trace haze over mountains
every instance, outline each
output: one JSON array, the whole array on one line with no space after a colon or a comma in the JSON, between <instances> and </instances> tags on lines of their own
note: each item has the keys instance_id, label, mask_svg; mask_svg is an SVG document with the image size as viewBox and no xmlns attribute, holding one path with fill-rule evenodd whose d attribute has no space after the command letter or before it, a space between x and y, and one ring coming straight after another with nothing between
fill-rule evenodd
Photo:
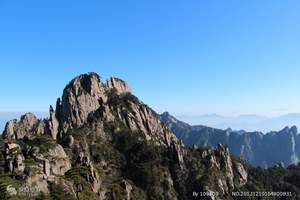
<instances>
[{"instance_id":1,"label":"haze over mountains","mask_svg":"<svg viewBox=\"0 0 300 200\"><path fill-rule=\"evenodd\" d=\"M175 133L178 138L183 140L184 144L191 147L195 145L216 147L220 144L226 144L229 148L230 152L234 155L245 159L254 166L269 167L273 166L282 161L285 165L296 164L300 161L300 135L296 126L286 127L277 131L273 131L266 134L259 132L234 131L230 129L223 130L201 125L195 125L193 126L179 120L178 120L167 112L166 112L161 115L162 122L166 125Z\"/></svg>"},{"instance_id":2,"label":"haze over mountains","mask_svg":"<svg viewBox=\"0 0 300 200\"><path fill-rule=\"evenodd\" d=\"M176 118L192 125L199 125L199 124L216 128L221 129L225 129L230 128L234 130L257 131L265 133L272 131L280 130L287 126L294 126L300 127L300 113L290 113L275 117L270 117L259 115L254 115L250 114L248 115L228 116L224 116L216 114L200 115L186 116L188 115L180 115L176 116Z\"/></svg>"},{"instance_id":3,"label":"haze over mountains","mask_svg":"<svg viewBox=\"0 0 300 200\"><path fill-rule=\"evenodd\" d=\"M249 132L252 131L259 131L265 133L272 131L277 131L282 129L287 126L294 126L300 127L300 113L291 113L283 115L276 117L269 117L258 115L241 115L232 117L215 114L199 115L187 116L189 115L176 115L175 117L180 120L188 123L192 125L199 125L199 124L220 129L225 129L230 128L234 130L244 130ZM25 112L0 112L0 132L2 133L6 122L12 119L17 118ZM38 112L33 112L38 118L42 118L46 117L48 113L40 111Z\"/></svg>"}]
</instances>

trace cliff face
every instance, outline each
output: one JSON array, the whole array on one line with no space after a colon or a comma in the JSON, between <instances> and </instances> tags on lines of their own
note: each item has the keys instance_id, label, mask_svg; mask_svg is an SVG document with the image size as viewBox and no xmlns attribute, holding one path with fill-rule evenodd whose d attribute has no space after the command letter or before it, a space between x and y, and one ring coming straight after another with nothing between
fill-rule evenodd
<instances>
[{"instance_id":1,"label":"cliff face","mask_svg":"<svg viewBox=\"0 0 300 200\"><path fill-rule=\"evenodd\" d=\"M131 90L127 83L117 78L111 78L105 83L101 81L100 76L94 73L80 75L75 78L65 87L62 97L57 100L56 109L50 106L48 119L38 119L31 112L21 116L20 120L12 120L7 123L2 136L5 143L3 147L5 151L3 167L8 174L22 176L21 182L30 186L36 184L41 186L41 191L47 193L51 190L51 185L60 183L64 186L64 190L73 193L74 197L81 197L81 190L89 190L82 185L77 189L73 175L80 171L88 176L88 180L81 180L91 186L92 192L101 199L109 199L109 191L116 188L101 187L102 181L100 174L108 171L119 176L122 181L119 186L126 190L128 198L136 186L120 176L122 164L115 162L114 158L103 158L105 153L117 158L120 154L117 149L129 138L133 138L133 142L142 142L146 145L151 145L168 150L170 154L176 159L179 169L186 169L183 158L185 153L184 147L174 134L161 123L159 117L154 111L131 94ZM166 178L171 186L173 182L169 171L165 170ZM112 175L104 178L105 182L113 181ZM175 196L175 190L170 188L170 198ZM119 135L124 136L123 141L119 141ZM32 163L26 164L29 159ZM118 147L113 147L119 142ZM99 152L101 148L105 152ZM109 168L100 170L98 168Z\"/></svg>"},{"instance_id":2,"label":"cliff face","mask_svg":"<svg viewBox=\"0 0 300 200\"><path fill-rule=\"evenodd\" d=\"M112 78L104 83L96 73L82 74L75 78L65 87L62 97L58 99L55 110L50 106L48 119L37 119L32 113L27 113L18 120L8 121L0 142L1 153L0 158L0 189L7 192L0 193L0 199L8 199L13 196L17 199L33 199L37 198L44 199L141 199L198 199L194 196L194 192L216 192L218 196L212 196L208 199L232 199L231 191L250 190L253 182L257 180L255 171L244 162L231 156L227 147L219 144L216 150L199 147L191 149L185 148L181 141L166 127L161 123L159 115L133 95L127 83L117 78ZM31 187L37 187L39 192L30 196L26 194L11 194L12 187L16 189Z\"/></svg>"},{"instance_id":3,"label":"cliff face","mask_svg":"<svg viewBox=\"0 0 300 200\"><path fill-rule=\"evenodd\" d=\"M3 133L3 137L7 139L21 139L25 137L31 137L38 135L50 134L55 140L58 136L62 138L71 129L79 128L87 124L89 117L93 119L93 115L101 116L97 119L99 123L105 123L117 121L121 122L132 131L140 131L147 140L153 140L158 144L170 146L173 143L180 143L174 135L166 128L162 124L158 116L154 111L144 104L131 94L131 90L125 81L115 78L110 78L106 84L101 82L99 75L93 73L81 75L73 79L65 88L62 97L57 100L56 111L50 105L50 118L43 120L37 119L33 114L28 113L21 117L20 121L12 120L8 122Z\"/></svg>"},{"instance_id":4,"label":"cliff face","mask_svg":"<svg viewBox=\"0 0 300 200\"><path fill-rule=\"evenodd\" d=\"M272 132L265 134L258 132L240 132L229 130L224 130L216 129L204 126L192 126L186 123L179 121L168 113L161 114L161 119L164 123L167 126L176 134L179 139L182 139L187 146L200 145L205 145L215 147L220 143L228 145L231 153L236 156L244 158L246 160L254 166L269 167L273 166L282 161L287 166L291 164L296 164L299 162L300 154L300 136L295 126L291 128L287 127L280 131L276 132Z\"/></svg>"}]
</instances>

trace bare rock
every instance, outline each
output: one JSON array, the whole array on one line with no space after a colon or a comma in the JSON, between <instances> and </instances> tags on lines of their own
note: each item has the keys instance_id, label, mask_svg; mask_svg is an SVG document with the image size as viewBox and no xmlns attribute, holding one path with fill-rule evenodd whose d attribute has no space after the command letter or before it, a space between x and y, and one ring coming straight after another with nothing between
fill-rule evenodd
<instances>
[{"instance_id":1,"label":"bare rock","mask_svg":"<svg viewBox=\"0 0 300 200\"><path fill-rule=\"evenodd\" d=\"M19 145L14 143L6 143L5 146L5 164L8 171L13 174L18 175L23 174L25 167L25 162L24 164L25 159L21 151L21 149Z\"/></svg>"},{"instance_id":2,"label":"bare rock","mask_svg":"<svg viewBox=\"0 0 300 200\"><path fill-rule=\"evenodd\" d=\"M125 180L124 179L121 183L121 187L126 191L126 200L130 200L132 199L131 197L131 193L133 189L132 185L128 182Z\"/></svg>"},{"instance_id":3,"label":"bare rock","mask_svg":"<svg viewBox=\"0 0 300 200\"><path fill-rule=\"evenodd\" d=\"M17 154L15 157L14 163L13 166L13 170L14 174L23 174L25 167L25 162L24 164L25 159L23 155L21 154Z\"/></svg>"},{"instance_id":4,"label":"bare rock","mask_svg":"<svg viewBox=\"0 0 300 200\"><path fill-rule=\"evenodd\" d=\"M186 168L184 160L184 157L186 153L185 152L184 146L181 140L178 143L174 142L175 143L171 143L171 147L172 147L177 159L179 165L181 170L184 170Z\"/></svg>"},{"instance_id":5,"label":"bare rock","mask_svg":"<svg viewBox=\"0 0 300 200\"><path fill-rule=\"evenodd\" d=\"M122 101L124 101L127 107L125 107L122 105L113 105L112 108L116 113L116 118L124 123L130 130L134 132L138 132L142 133L144 138L149 141L150 140L154 141L158 145L162 145L170 147L174 143L178 144L180 143L176 136L167 128L162 124L158 115L158 114L138 100L130 94L126 95L128 96L123 97Z\"/></svg>"},{"instance_id":6,"label":"bare rock","mask_svg":"<svg viewBox=\"0 0 300 200\"><path fill-rule=\"evenodd\" d=\"M69 148L73 147L74 143L74 137L71 135L69 135L67 139L67 143L68 147L71 147Z\"/></svg>"},{"instance_id":7,"label":"bare rock","mask_svg":"<svg viewBox=\"0 0 300 200\"><path fill-rule=\"evenodd\" d=\"M238 177L234 177L238 179L238 185L241 186L245 185L247 183L248 179L248 174L246 170L242 164L240 163L236 163L236 168L239 176Z\"/></svg>"},{"instance_id":8,"label":"bare rock","mask_svg":"<svg viewBox=\"0 0 300 200\"><path fill-rule=\"evenodd\" d=\"M90 164L90 159L89 155L86 154L82 152L80 152L78 156L77 163L78 165L83 166L89 166Z\"/></svg>"},{"instance_id":9,"label":"bare rock","mask_svg":"<svg viewBox=\"0 0 300 200\"><path fill-rule=\"evenodd\" d=\"M224 145L220 144L219 144L217 148L218 149L218 153L221 159L220 163L221 169L226 175L228 184L230 188L230 189L234 189L234 184L233 180L234 176L233 171L232 165L233 166L231 158L228 147Z\"/></svg>"},{"instance_id":10,"label":"bare rock","mask_svg":"<svg viewBox=\"0 0 300 200\"><path fill-rule=\"evenodd\" d=\"M209 166L211 167L215 167L219 169L220 169L220 164L221 163L217 162L216 156L214 154L210 154L208 155L209 161Z\"/></svg>"},{"instance_id":11,"label":"bare rock","mask_svg":"<svg viewBox=\"0 0 300 200\"><path fill-rule=\"evenodd\" d=\"M28 176L26 179L26 185L25 183L24 187L33 188L37 188L38 190L39 191L47 194L48 192L49 194L48 183L47 181L42 174L36 174L32 176Z\"/></svg>"},{"instance_id":12,"label":"bare rock","mask_svg":"<svg viewBox=\"0 0 300 200\"><path fill-rule=\"evenodd\" d=\"M51 175L51 169L49 160L45 159L44 161L43 159L43 172L47 178L48 177Z\"/></svg>"},{"instance_id":13,"label":"bare rock","mask_svg":"<svg viewBox=\"0 0 300 200\"><path fill-rule=\"evenodd\" d=\"M71 169L71 163L69 158L66 154L62 146L58 144L57 144L55 148L51 149L49 149L48 153L50 164L50 168L51 174L56 175L64 175L67 171Z\"/></svg>"},{"instance_id":14,"label":"bare rock","mask_svg":"<svg viewBox=\"0 0 300 200\"><path fill-rule=\"evenodd\" d=\"M65 133L69 128L79 127L86 123L89 114L97 110L100 106L101 101L105 101L106 97L105 92L105 88L100 82L100 76L94 73L84 74L79 76L74 79L65 87L62 98L61 103L59 100L56 108L57 112L57 115L60 121L62 129Z\"/></svg>"},{"instance_id":15,"label":"bare rock","mask_svg":"<svg viewBox=\"0 0 300 200\"><path fill-rule=\"evenodd\" d=\"M124 81L120 79L113 77L111 77L107 82L107 87L110 89L115 89L118 94L129 93L131 93L131 90L128 84Z\"/></svg>"},{"instance_id":16,"label":"bare rock","mask_svg":"<svg viewBox=\"0 0 300 200\"><path fill-rule=\"evenodd\" d=\"M90 164L89 167L89 172L88 181L91 183L93 192L96 193L99 191L101 184L102 183L99 176L98 172L94 168L92 164Z\"/></svg>"},{"instance_id":17,"label":"bare rock","mask_svg":"<svg viewBox=\"0 0 300 200\"><path fill-rule=\"evenodd\" d=\"M35 134L40 135L44 134L46 128L42 121L38 120L34 114L30 113L27 113L21 117L19 121L15 119L8 122L7 123L4 130L3 135L4 138L9 139L21 139L25 137L23 136L27 136L29 137Z\"/></svg>"},{"instance_id":18,"label":"bare rock","mask_svg":"<svg viewBox=\"0 0 300 200\"><path fill-rule=\"evenodd\" d=\"M50 106L49 112L50 116L49 121L49 128L51 136L55 141L57 138L59 126L59 123L57 119L56 114L52 106Z\"/></svg>"},{"instance_id":19,"label":"bare rock","mask_svg":"<svg viewBox=\"0 0 300 200\"><path fill-rule=\"evenodd\" d=\"M93 192L96 193L99 191L102 182L100 179L99 175L97 171L94 167L92 163L88 154L83 152L80 152L77 159L76 164L79 166L84 166L88 167L89 171L89 172L87 175L87 181L91 184Z\"/></svg>"}]
</instances>

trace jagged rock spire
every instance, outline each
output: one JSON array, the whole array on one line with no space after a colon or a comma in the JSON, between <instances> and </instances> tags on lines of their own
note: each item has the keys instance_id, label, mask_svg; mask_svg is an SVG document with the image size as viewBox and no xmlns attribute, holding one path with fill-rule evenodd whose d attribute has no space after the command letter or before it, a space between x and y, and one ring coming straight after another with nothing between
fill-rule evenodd
<instances>
[{"instance_id":1,"label":"jagged rock spire","mask_svg":"<svg viewBox=\"0 0 300 200\"><path fill-rule=\"evenodd\" d=\"M52 106L50 106L49 111L50 116L49 121L49 127L50 133L53 139L56 140L57 138L58 133L59 129L59 123L57 119L56 114Z\"/></svg>"},{"instance_id":2,"label":"jagged rock spire","mask_svg":"<svg viewBox=\"0 0 300 200\"><path fill-rule=\"evenodd\" d=\"M3 132L3 136L2 137L9 139L21 139L26 136L30 137L32 135L41 135L45 133L46 131L46 127L45 122L46 121L37 119L37 118L34 114L30 113L26 113L26 114L21 116L20 120L15 119L13 120L8 121Z\"/></svg>"},{"instance_id":3,"label":"jagged rock spire","mask_svg":"<svg viewBox=\"0 0 300 200\"><path fill-rule=\"evenodd\" d=\"M124 81L120 79L113 77L111 77L107 82L107 87L111 89L115 89L118 94L127 93L131 93L131 90L128 84Z\"/></svg>"},{"instance_id":4,"label":"jagged rock spire","mask_svg":"<svg viewBox=\"0 0 300 200\"><path fill-rule=\"evenodd\" d=\"M170 146L176 146L175 150L178 155L179 160L182 161L182 153L180 148L183 146L173 133L161 123L159 115L146 105L141 102L131 94L131 90L128 84L124 81L120 79L112 77L106 83L102 83L99 75L95 73L86 73L78 76L71 80L64 89L62 97L57 100L55 111L51 105L49 111L50 119L42 120L38 120L33 114L27 114L22 118L20 122L12 121L7 124L5 135L11 138L18 139L23 138L25 134L30 134L34 133L38 135L45 134L49 134L55 141L59 135L61 139L70 129L82 127L88 122L89 117L93 117L96 112L101 113L96 119L103 127L103 123L118 121L122 123L134 132L140 132L146 140L153 140L156 144Z\"/></svg>"},{"instance_id":5,"label":"jagged rock spire","mask_svg":"<svg viewBox=\"0 0 300 200\"><path fill-rule=\"evenodd\" d=\"M89 114L97 110L100 106L100 101L106 99L105 89L100 81L100 76L95 73L90 73L88 74L84 74L79 76L75 78L65 87L61 101L59 105L59 109L57 108L58 113L57 114L61 124L62 131L66 132L69 129L75 127L79 127L86 123Z\"/></svg>"}]
</instances>

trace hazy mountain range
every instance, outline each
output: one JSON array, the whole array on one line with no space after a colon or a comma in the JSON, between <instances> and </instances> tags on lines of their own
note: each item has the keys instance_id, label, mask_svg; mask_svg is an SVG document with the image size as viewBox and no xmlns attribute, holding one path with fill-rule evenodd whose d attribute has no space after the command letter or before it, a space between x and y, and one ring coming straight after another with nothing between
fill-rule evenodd
<instances>
[{"instance_id":1,"label":"hazy mountain range","mask_svg":"<svg viewBox=\"0 0 300 200\"><path fill-rule=\"evenodd\" d=\"M287 126L276 131L269 132L265 134L258 132L235 131L231 129L224 130L201 125L189 125L189 124L179 120L174 117L167 112L166 112L161 115L161 121L174 132L179 139L182 139L185 145L191 147L195 145L216 147L220 144L226 144L229 148L230 152L236 156L244 158L250 163L255 166L269 167L274 165L279 162L283 162L285 165L296 164L300 161L300 135L296 126L287 127Z\"/></svg>"},{"instance_id":2,"label":"hazy mountain range","mask_svg":"<svg viewBox=\"0 0 300 200\"><path fill-rule=\"evenodd\" d=\"M230 128L234 130L257 131L266 133L267 132L279 130L287 126L291 126L295 125L300 128L300 113L291 113L276 117L269 117L257 115L241 115L232 117L228 116L224 116L216 114L201 115L189 116L176 116L176 118L192 125L199 125L199 124L212 127L221 129L225 129Z\"/></svg>"}]
</instances>

